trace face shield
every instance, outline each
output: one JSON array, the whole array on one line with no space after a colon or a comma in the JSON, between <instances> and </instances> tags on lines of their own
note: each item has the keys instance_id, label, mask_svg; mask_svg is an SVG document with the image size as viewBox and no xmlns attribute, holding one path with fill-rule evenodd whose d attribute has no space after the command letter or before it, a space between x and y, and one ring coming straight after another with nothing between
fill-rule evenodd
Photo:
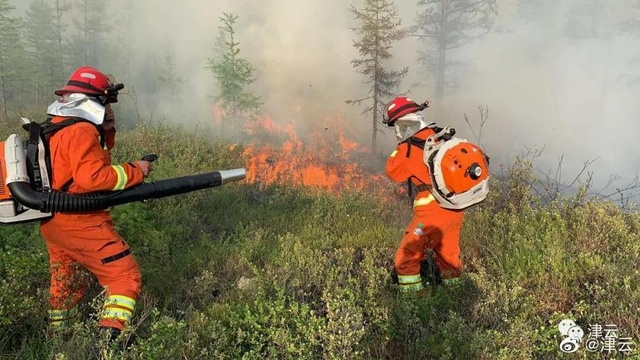
<instances>
[{"instance_id":1,"label":"face shield","mask_svg":"<svg viewBox=\"0 0 640 360\"><path fill-rule=\"evenodd\" d=\"M425 121L424 115L422 111L418 111L403 116L395 121L394 124L395 132L398 142L403 142L416 133L421 130L428 127L434 127L436 122Z\"/></svg>"},{"instance_id":2,"label":"face shield","mask_svg":"<svg viewBox=\"0 0 640 360\"><path fill-rule=\"evenodd\" d=\"M88 96L80 93L70 93L64 95L59 99L50 105L47 110L47 114L54 116L73 117L79 117L88 120L97 125L101 125L103 123L105 115L105 108L97 98Z\"/></svg>"}]
</instances>

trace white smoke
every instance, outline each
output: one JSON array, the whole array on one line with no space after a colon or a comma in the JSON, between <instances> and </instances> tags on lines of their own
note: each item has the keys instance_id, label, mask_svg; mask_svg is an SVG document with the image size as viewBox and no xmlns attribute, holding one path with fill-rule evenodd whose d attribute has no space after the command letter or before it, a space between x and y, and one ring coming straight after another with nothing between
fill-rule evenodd
<instances>
[{"instance_id":1,"label":"white smoke","mask_svg":"<svg viewBox=\"0 0 640 360\"><path fill-rule=\"evenodd\" d=\"M464 119L464 115L477 122L479 104L488 106L489 118L481 139L495 162L508 162L528 149L544 149L536 161L541 170L554 169L563 156L563 180L570 180L582 167L584 162L598 158L591 168L598 183L603 185L613 173L631 180L640 164L640 154L633 149L639 126L636 120L640 107L635 99L636 87L630 87L623 81L624 75L640 73L632 61L640 52L637 37L621 32L617 26L633 11L634 0L565 0L540 2L537 11L546 15L536 21L525 21L518 12L518 0L501 0L495 31L469 45L450 52L451 59L466 61L470 65L451 73L460 86L441 103L433 103L426 113L439 114L435 121L456 127L460 135L474 139ZM331 114L340 114L365 142L370 135L370 119L360 114L363 108L346 104L345 100L361 98L367 89L363 77L355 72L350 62L358 56L352 42L356 36L352 28L358 26L348 9L352 4L360 8L363 2L338 0L306 1L283 0L264 2L186 0L178 3L165 0L114 0L109 3L110 20L127 33L131 54L127 68L128 85L137 88L145 111L157 118L190 124L211 122L211 96L216 92L213 76L205 68L207 59L214 56L214 43L221 13L228 12L239 16L236 28L242 55L254 65L257 79L252 91L265 100L265 112L282 121L295 119L313 129ZM417 51L425 46L415 38L408 38L396 44L390 67L398 69L408 66L411 72L400 88L418 101L433 98L432 82L419 71ZM178 106L153 98L159 90L145 85L146 81L158 76L166 52L172 54L183 85L175 98L188 100ZM567 37L567 21L589 21L578 9L599 5L596 36L581 39ZM396 1L405 26L413 24L417 13L416 0ZM388 152L395 144L393 129L385 129L381 142ZM128 6L134 12L127 23L115 22ZM11 0L23 12L29 1ZM126 69L108 69L115 74Z\"/></svg>"}]
</instances>

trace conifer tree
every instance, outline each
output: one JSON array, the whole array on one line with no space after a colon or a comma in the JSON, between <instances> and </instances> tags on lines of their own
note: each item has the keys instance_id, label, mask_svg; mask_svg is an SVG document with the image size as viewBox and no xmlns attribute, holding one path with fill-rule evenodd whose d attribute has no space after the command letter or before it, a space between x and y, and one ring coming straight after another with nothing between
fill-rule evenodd
<instances>
[{"instance_id":1,"label":"conifer tree","mask_svg":"<svg viewBox=\"0 0 640 360\"><path fill-rule=\"evenodd\" d=\"M57 44L56 55L57 53L57 65L59 72L56 83L62 83L66 76L66 68L65 45L64 47L65 39L63 35L65 33L67 26L63 20L65 13L70 9L70 5L64 0L54 0L53 4L54 16L54 34Z\"/></svg>"},{"instance_id":2,"label":"conifer tree","mask_svg":"<svg viewBox=\"0 0 640 360\"><path fill-rule=\"evenodd\" d=\"M208 61L206 68L210 70L215 78L219 93L213 98L220 103L224 116L224 120L236 121L245 116L252 116L256 114L262 103L261 99L245 89L255 82L254 69L250 62L240 56L240 46L235 37L236 33L234 25L239 16L228 13L224 13L219 19L220 23L218 36L216 40L216 47L217 55Z\"/></svg>"},{"instance_id":3,"label":"conifer tree","mask_svg":"<svg viewBox=\"0 0 640 360\"><path fill-rule=\"evenodd\" d=\"M166 92L170 94L176 94L179 88L182 83L182 78L178 75L174 57L170 51L166 51L164 56L164 60L162 66L162 70L161 74L158 79L163 89L166 89Z\"/></svg>"},{"instance_id":4,"label":"conifer tree","mask_svg":"<svg viewBox=\"0 0 640 360\"><path fill-rule=\"evenodd\" d=\"M20 24L20 18L12 16L12 12L15 8L11 6L8 0L0 0L0 91L2 108L0 113L6 120L8 116L9 82L18 78L19 60L18 56L21 47L19 34Z\"/></svg>"},{"instance_id":5,"label":"conifer tree","mask_svg":"<svg viewBox=\"0 0 640 360\"><path fill-rule=\"evenodd\" d=\"M558 11L562 4L559 0L517 0L517 16L526 23L543 23L553 18L554 13Z\"/></svg>"},{"instance_id":6,"label":"conifer tree","mask_svg":"<svg viewBox=\"0 0 640 360\"><path fill-rule=\"evenodd\" d=\"M106 7L106 3L101 1L79 0L78 6L79 16L74 21L77 32L72 41L73 49L73 67L81 65L100 66L100 61L104 51L108 30L105 13Z\"/></svg>"},{"instance_id":7,"label":"conifer tree","mask_svg":"<svg viewBox=\"0 0 640 360\"><path fill-rule=\"evenodd\" d=\"M59 75L62 71L58 58L58 42L56 38L55 17L54 9L44 0L33 0L27 10L24 25L25 43L30 67L28 83L32 85L32 89L34 105L38 106L45 102L49 102L52 98L54 87L58 86Z\"/></svg>"},{"instance_id":8,"label":"conifer tree","mask_svg":"<svg viewBox=\"0 0 640 360\"><path fill-rule=\"evenodd\" d=\"M447 85L450 81L447 75L447 70L453 63L450 59L450 51L468 44L479 37L489 32L493 24L493 18L497 13L496 0L418 0L419 10L414 34L426 41L425 51L421 52L420 58L425 70L435 78L435 98L440 99L445 95Z\"/></svg>"},{"instance_id":9,"label":"conifer tree","mask_svg":"<svg viewBox=\"0 0 640 360\"><path fill-rule=\"evenodd\" d=\"M570 38L579 39L590 39L607 37L611 35L613 28L613 24L611 20L611 15L609 8L611 3L606 0L573 0L570 5L566 13L566 24L565 29L566 33Z\"/></svg>"},{"instance_id":10,"label":"conifer tree","mask_svg":"<svg viewBox=\"0 0 640 360\"><path fill-rule=\"evenodd\" d=\"M354 29L359 37L353 44L361 56L351 62L357 71L365 76L365 82L370 88L363 97L355 100L348 100L347 103L358 104L367 101L370 105L365 108L363 113L370 114L372 122L372 131L371 146L373 151L376 147L378 124L383 114L385 104L389 101L398 87L402 78L407 74L408 68L400 70L389 70L386 63L393 57L391 51L392 45L407 34L401 27L401 22L397 8L391 0L365 0L362 9L351 6L350 11L359 22L359 27Z\"/></svg>"},{"instance_id":11,"label":"conifer tree","mask_svg":"<svg viewBox=\"0 0 640 360\"><path fill-rule=\"evenodd\" d=\"M136 39L137 35L134 27L138 22L136 13L141 6L143 10L146 5L127 0L120 0L115 3L115 7L110 8L112 20L111 23L116 25L110 31L110 37L108 55L108 65L117 70L119 81L124 81L125 85L131 82L134 75L131 68L134 55L136 47ZM148 39L148 34L140 34L144 39Z\"/></svg>"}]
</instances>

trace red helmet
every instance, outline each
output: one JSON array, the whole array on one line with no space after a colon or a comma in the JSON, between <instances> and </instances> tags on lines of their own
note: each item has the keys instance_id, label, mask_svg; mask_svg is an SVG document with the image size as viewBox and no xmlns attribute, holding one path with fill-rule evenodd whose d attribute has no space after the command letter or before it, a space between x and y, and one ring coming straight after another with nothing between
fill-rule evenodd
<instances>
[{"instance_id":1,"label":"red helmet","mask_svg":"<svg viewBox=\"0 0 640 360\"><path fill-rule=\"evenodd\" d=\"M415 102L409 98L404 96L398 96L390 102L385 106L385 113L383 117L383 123L389 126L393 126L395 121L401 117L407 114L423 110L428 107L428 102L419 105Z\"/></svg>"},{"instance_id":2,"label":"red helmet","mask_svg":"<svg viewBox=\"0 0 640 360\"><path fill-rule=\"evenodd\" d=\"M93 67L84 66L77 69L72 73L66 85L62 88L55 91L56 95L61 96L68 93L79 93L96 96L106 96L110 102L117 102L117 97L118 91L125 87L121 84L113 84L108 76Z\"/></svg>"}]
</instances>

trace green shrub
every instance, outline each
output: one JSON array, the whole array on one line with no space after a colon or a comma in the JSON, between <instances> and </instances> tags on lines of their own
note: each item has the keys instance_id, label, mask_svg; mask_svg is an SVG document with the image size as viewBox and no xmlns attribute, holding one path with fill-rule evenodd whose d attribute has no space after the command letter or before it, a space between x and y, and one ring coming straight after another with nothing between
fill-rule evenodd
<instances>
[{"instance_id":1,"label":"green shrub","mask_svg":"<svg viewBox=\"0 0 640 360\"><path fill-rule=\"evenodd\" d=\"M571 198L542 199L536 192L531 163L518 158L499 179L492 179L492 192L486 202L467 211L460 241L465 272L458 282L437 288L429 288L426 297L401 296L389 278L394 253L411 212L405 198L380 199L354 190L341 194L328 194L285 183L266 185L240 182L172 197L118 206L112 212L120 233L130 244L143 273L143 295L135 312L133 330L140 338L128 353L121 353L101 340L92 311L100 300L97 285L82 302L85 316L72 330L67 341L45 336L48 277L47 252L35 225L0 226L0 356L24 359L55 358L123 358L138 359L215 358L353 359L385 358L421 359L560 359L558 321L571 317L586 330L588 323L616 323L624 334L640 342L639 300L640 214L622 210L611 203L587 199L580 193ZM141 125L121 133L115 156L118 161L129 161L151 152L161 155L149 181L244 166L242 145L213 141L182 129L164 125ZM577 357L587 356L581 348Z\"/></svg>"}]
</instances>

